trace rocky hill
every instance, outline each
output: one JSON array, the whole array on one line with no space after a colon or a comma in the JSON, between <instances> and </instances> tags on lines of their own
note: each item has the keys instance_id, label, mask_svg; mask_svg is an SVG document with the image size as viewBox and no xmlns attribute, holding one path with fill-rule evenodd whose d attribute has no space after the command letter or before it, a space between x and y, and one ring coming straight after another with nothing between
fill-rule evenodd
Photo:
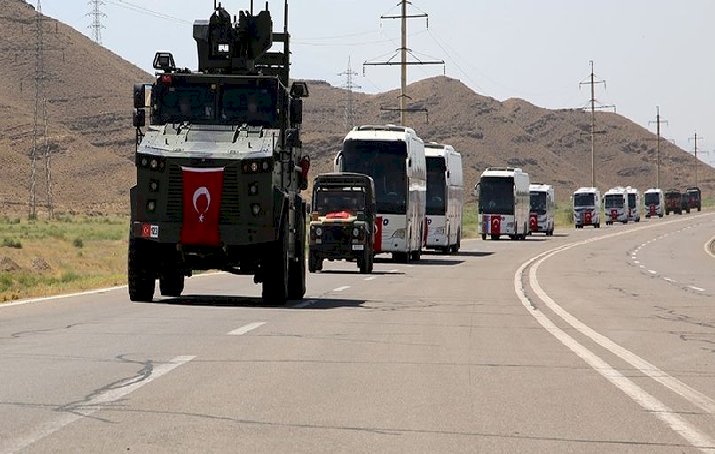
<instances>
[{"instance_id":1,"label":"rocky hill","mask_svg":"<svg viewBox=\"0 0 715 454\"><path fill-rule=\"evenodd\" d=\"M51 153L55 202L60 210L126 212L129 188L133 181L134 132L131 126L131 88L134 83L151 81L151 76L62 23L46 18L43 23L48 49L46 53L49 147ZM415 106L429 108L429 123L423 114L410 114L410 124L424 140L450 143L463 153L467 185L471 187L486 166L520 166L531 174L533 181L556 183L559 198L564 202L576 187L590 183L590 115L580 110L547 110L516 98L502 102L479 95L457 80L438 76L415 83L408 88ZM0 212L24 211L29 198L30 166L33 132L35 62L34 54L35 10L23 0L5 0L0 23ZM598 128L607 131L596 138L597 183L602 189L619 184L645 188L655 185L656 142L653 134L620 115L600 112L597 116ZM331 170L333 158L346 132L343 109L346 92L321 81L310 81L311 94L305 105L304 144L313 157L315 171ZM664 140L661 144L661 187L681 187L693 184L696 159ZM357 124L397 123L396 113L381 110L380 106L395 106L398 92L393 91L377 95L354 93ZM715 170L699 162L700 185L708 197L715 191ZM38 178L38 195L44 194L44 178ZM41 159L37 173L44 176L44 163Z\"/></svg>"}]
</instances>

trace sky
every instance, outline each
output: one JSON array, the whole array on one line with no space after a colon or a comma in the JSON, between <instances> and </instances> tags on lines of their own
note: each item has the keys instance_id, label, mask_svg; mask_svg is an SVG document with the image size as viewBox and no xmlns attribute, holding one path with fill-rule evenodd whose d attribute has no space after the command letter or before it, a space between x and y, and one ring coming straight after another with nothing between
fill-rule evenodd
<instances>
[{"instance_id":1,"label":"sky","mask_svg":"<svg viewBox=\"0 0 715 454\"><path fill-rule=\"evenodd\" d=\"M696 132L699 158L715 164L715 61L708 46L715 41L715 0L454 0L411 0L410 14L428 13L429 18L410 19L408 27L408 46L416 58L425 61L445 60L446 66L410 66L409 82L444 74L460 80L479 94L502 100L516 97L546 108L580 108L589 105L590 88L579 84L589 79L592 60L597 78L607 83L596 86L596 99L603 105L615 105L617 112L655 133L656 106L667 123L661 126L661 136L693 154ZM400 46L400 21L380 17L400 14L399 0L290 0L289 28L292 38L292 78L323 79L336 86L347 83L344 76L350 59L360 91L374 93L399 88L400 78L397 67L372 66L364 67L363 63L389 60ZM178 66L196 68L196 44L191 36L194 19L208 19L213 10L213 0L102 0L102 45L150 73L155 50L172 50ZM91 37L88 0L42 0L43 12L66 23ZM275 27L283 28L283 0L269 0ZM250 8L250 0L222 0L223 6L233 14ZM265 8L265 1L255 0L255 10Z\"/></svg>"}]
</instances>

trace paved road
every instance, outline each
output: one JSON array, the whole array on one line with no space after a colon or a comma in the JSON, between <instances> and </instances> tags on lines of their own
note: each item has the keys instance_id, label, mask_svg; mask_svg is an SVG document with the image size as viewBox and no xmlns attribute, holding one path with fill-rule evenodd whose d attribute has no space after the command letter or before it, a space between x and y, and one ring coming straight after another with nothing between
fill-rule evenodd
<instances>
[{"instance_id":1,"label":"paved road","mask_svg":"<svg viewBox=\"0 0 715 454\"><path fill-rule=\"evenodd\" d=\"M0 453L11 452L521 452L715 452L715 258L707 254L705 245L715 234L715 214L705 213L651 220L628 226L564 231L549 239L537 235L523 242L468 241L458 256L429 255L414 266L381 261L372 276L359 275L351 265L326 263L326 272L310 276L307 299L284 308L262 307L258 298L261 289L247 278L216 274L187 280L187 297L146 304L130 304L123 289L28 304L0 307Z\"/></svg>"}]
</instances>

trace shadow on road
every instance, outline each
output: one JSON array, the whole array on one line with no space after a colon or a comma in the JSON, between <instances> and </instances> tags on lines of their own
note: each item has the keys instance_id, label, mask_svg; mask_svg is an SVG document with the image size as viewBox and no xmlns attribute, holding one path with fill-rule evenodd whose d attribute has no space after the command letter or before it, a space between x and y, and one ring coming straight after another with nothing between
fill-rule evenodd
<instances>
[{"instance_id":1,"label":"shadow on road","mask_svg":"<svg viewBox=\"0 0 715 454\"><path fill-rule=\"evenodd\" d=\"M264 302L261 298L255 297L229 296L223 295L187 295L176 298L168 298L154 301L146 304L157 304L183 306L206 307L257 307L271 309L305 309L322 310L349 307L360 307L365 304L364 300L337 299L325 298L307 298L303 300L291 300L285 305L276 305L269 302Z\"/></svg>"},{"instance_id":2,"label":"shadow on road","mask_svg":"<svg viewBox=\"0 0 715 454\"><path fill-rule=\"evenodd\" d=\"M495 254L494 252L480 251L461 251L456 254L456 256L461 257L486 257L491 256Z\"/></svg>"},{"instance_id":3,"label":"shadow on road","mask_svg":"<svg viewBox=\"0 0 715 454\"><path fill-rule=\"evenodd\" d=\"M348 275L360 275L368 277L371 275L403 275L406 273L402 272L392 271L394 272L387 271L373 270L373 273L361 275L357 269L355 271L351 270L328 269L324 269L326 265L323 265L323 269L319 272L314 274L325 274Z\"/></svg>"}]
</instances>

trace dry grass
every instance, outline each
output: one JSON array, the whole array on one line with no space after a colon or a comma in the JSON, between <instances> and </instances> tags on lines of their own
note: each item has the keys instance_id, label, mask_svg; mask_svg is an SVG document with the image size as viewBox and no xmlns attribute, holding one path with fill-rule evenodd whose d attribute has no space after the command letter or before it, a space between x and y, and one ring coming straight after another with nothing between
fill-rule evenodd
<instances>
[{"instance_id":1,"label":"dry grass","mask_svg":"<svg viewBox=\"0 0 715 454\"><path fill-rule=\"evenodd\" d=\"M7 218L0 219L0 246L0 263L0 302L38 296L43 296L109 286L126 284L127 218L102 218L66 217L56 221L30 221Z\"/></svg>"}]
</instances>

